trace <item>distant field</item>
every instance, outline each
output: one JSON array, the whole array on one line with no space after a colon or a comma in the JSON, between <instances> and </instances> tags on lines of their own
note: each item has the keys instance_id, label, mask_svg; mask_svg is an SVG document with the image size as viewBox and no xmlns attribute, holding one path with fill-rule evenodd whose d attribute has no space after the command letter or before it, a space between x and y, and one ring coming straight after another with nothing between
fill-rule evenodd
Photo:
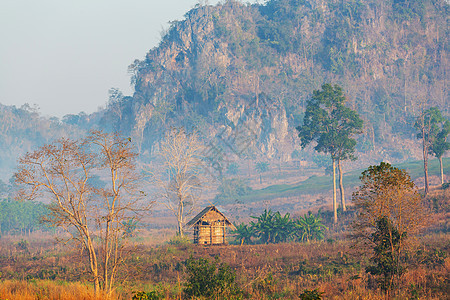
<instances>
[{"instance_id":1,"label":"distant field","mask_svg":"<svg viewBox=\"0 0 450 300\"><path fill-rule=\"evenodd\" d=\"M288 184L274 185L258 190L254 190L248 195L242 196L241 200L245 203L255 202L269 199L289 197L308 194L317 194L329 191L332 189L332 182L330 176L313 176L298 184ZM394 164L394 166L405 170L409 173L413 180L423 177L423 161L415 161L398 164ZM354 188L360 184L360 180L359 178L364 169L352 171L344 174L344 184L347 189ZM439 176L439 162L436 158L429 161L429 172L430 176ZM444 172L446 175L450 175L450 158L443 158Z\"/></svg>"}]
</instances>

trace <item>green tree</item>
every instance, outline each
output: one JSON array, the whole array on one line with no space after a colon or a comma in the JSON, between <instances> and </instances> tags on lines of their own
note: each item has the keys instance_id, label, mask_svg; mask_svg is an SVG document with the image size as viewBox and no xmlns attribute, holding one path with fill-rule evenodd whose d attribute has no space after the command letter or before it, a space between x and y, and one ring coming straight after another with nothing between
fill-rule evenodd
<instances>
[{"instance_id":1,"label":"green tree","mask_svg":"<svg viewBox=\"0 0 450 300\"><path fill-rule=\"evenodd\" d=\"M217 190L218 194L215 197L215 201L228 202L232 200L235 200L239 202L241 197L249 194L253 189L247 185L245 181L239 178L233 178L231 179L223 179Z\"/></svg>"},{"instance_id":2,"label":"green tree","mask_svg":"<svg viewBox=\"0 0 450 300\"><path fill-rule=\"evenodd\" d=\"M351 159L355 159L354 153L356 144L356 140L352 137L362 131L363 122L357 113L344 105L346 100L341 87L337 85L324 84L321 91L315 90L310 100L308 100L303 125L297 127L302 147L305 147L312 142L316 142L315 150L330 155L332 160L333 180L333 201L334 223L337 223L336 184L336 162L338 163L339 169L339 179L341 195L341 204L344 211L346 210L344 190L342 180L343 177L341 164L342 160Z\"/></svg>"},{"instance_id":3,"label":"green tree","mask_svg":"<svg viewBox=\"0 0 450 300\"><path fill-rule=\"evenodd\" d=\"M374 264L366 268L366 272L376 276L377 275L382 275L383 277L379 282L382 289L388 291L392 289L394 282L394 277L402 274L403 268L400 267L400 247L403 241L406 237L406 232L400 233L398 230L385 215L377 220L376 231L372 234L371 239L374 244L374 254L371 260Z\"/></svg>"},{"instance_id":4,"label":"green tree","mask_svg":"<svg viewBox=\"0 0 450 300\"><path fill-rule=\"evenodd\" d=\"M414 126L418 132L417 134L417 138L422 140L422 149L424 165L425 187L425 194L427 194L429 190L428 163L428 155L432 149L432 145L437 141L439 133L444 131L447 120L443 117L440 111L437 107L432 107L422 112L421 115L417 118Z\"/></svg>"},{"instance_id":5,"label":"green tree","mask_svg":"<svg viewBox=\"0 0 450 300\"><path fill-rule=\"evenodd\" d=\"M255 167L260 176L260 185L262 182L262 174L268 171L269 169L269 164L266 162L258 162Z\"/></svg>"},{"instance_id":6,"label":"green tree","mask_svg":"<svg viewBox=\"0 0 450 300\"><path fill-rule=\"evenodd\" d=\"M22 201L7 200L3 201L0 201L0 233L17 234L29 234L34 231L39 230L47 230L50 228L41 223L42 218L49 213L47 206L39 202L31 201Z\"/></svg>"},{"instance_id":7,"label":"green tree","mask_svg":"<svg viewBox=\"0 0 450 300\"><path fill-rule=\"evenodd\" d=\"M300 299L303 300L319 300L323 299L322 295L323 297L324 292L320 292L318 289L310 290L306 289L300 295Z\"/></svg>"},{"instance_id":8,"label":"green tree","mask_svg":"<svg viewBox=\"0 0 450 300\"><path fill-rule=\"evenodd\" d=\"M448 136L450 132L450 121L446 120L445 121L441 130L437 135L433 142L430 146L429 152L437 157L440 163L440 170L441 184L444 184L444 175L442 157L446 151L450 150L450 142L447 141Z\"/></svg>"}]
</instances>

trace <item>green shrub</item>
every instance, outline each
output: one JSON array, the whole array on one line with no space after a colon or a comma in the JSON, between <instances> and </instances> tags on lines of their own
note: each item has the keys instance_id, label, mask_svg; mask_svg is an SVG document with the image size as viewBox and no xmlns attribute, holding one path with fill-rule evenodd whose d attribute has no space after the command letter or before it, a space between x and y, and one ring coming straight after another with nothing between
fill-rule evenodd
<instances>
[{"instance_id":1,"label":"green shrub","mask_svg":"<svg viewBox=\"0 0 450 300\"><path fill-rule=\"evenodd\" d=\"M132 300L158 300L164 298L155 291L152 291L147 293L143 291L137 291L133 292L134 296L133 294Z\"/></svg>"},{"instance_id":2,"label":"green shrub","mask_svg":"<svg viewBox=\"0 0 450 300\"><path fill-rule=\"evenodd\" d=\"M323 299L322 296L324 294L323 292L319 292L318 289L311 290L305 289L301 295L300 294L300 299L303 300L319 300Z\"/></svg>"},{"instance_id":3,"label":"green shrub","mask_svg":"<svg viewBox=\"0 0 450 300\"><path fill-rule=\"evenodd\" d=\"M194 297L204 297L208 299L240 299L242 293L235 283L235 272L227 265L223 263L220 263L217 256L213 262L203 258L195 259L191 257L186 262L186 269L188 276L187 281L183 290L185 298L190 299Z\"/></svg>"},{"instance_id":4,"label":"green shrub","mask_svg":"<svg viewBox=\"0 0 450 300\"><path fill-rule=\"evenodd\" d=\"M374 264L367 267L366 272L376 276L381 276L379 283L383 290L390 290L393 286L393 278L402 274L404 270L400 265L399 260L400 260L399 249L401 242L406 238L406 233L400 233L397 229L387 217L383 216L377 220L377 226L376 230L372 235L372 242L375 244L374 249L374 256L370 259Z\"/></svg>"}]
</instances>

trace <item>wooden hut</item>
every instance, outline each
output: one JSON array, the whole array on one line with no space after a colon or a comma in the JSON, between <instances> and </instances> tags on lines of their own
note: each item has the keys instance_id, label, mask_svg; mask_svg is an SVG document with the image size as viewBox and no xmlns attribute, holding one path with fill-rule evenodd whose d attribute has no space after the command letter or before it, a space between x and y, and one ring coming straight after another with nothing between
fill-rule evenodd
<instances>
[{"instance_id":1,"label":"wooden hut","mask_svg":"<svg viewBox=\"0 0 450 300\"><path fill-rule=\"evenodd\" d=\"M227 226L235 230L235 226L214 206L208 206L191 220L187 224L188 227L193 227L194 231L194 244L208 245L211 244L224 244L226 235L225 234Z\"/></svg>"}]
</instances>

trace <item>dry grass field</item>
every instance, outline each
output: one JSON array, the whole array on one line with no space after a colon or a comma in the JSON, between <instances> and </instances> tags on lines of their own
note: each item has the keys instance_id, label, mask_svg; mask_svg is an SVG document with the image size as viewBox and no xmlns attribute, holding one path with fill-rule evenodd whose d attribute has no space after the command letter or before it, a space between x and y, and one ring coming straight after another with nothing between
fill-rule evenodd
<instances>
[{"instance_id":1,"label":"dry grass field","mask_svg":"<svg viewBox=\"0 0 450 300\"><path fill-rule=\"evenodd\" d=\"M168 229L156 229L143 231L133 238L129 249L133 251L123 263L119 272L113 295L95 295L86 267L86 253L54 242L53 236L36 233L28 237L12 236L2 236L0 246L0 299L131 299L136 291L153 292L160 299L181 299L187 278L186 261L190 258L205 258L212 261L217 257L218 261L231 267L236 275L236 283L241 291L240 298L249 299L299 299L303 291L318 289L325 299L386 299L385 293L377 287L375 278L366 272L365 268L370 262L370 254L355 246L348 234L352 214L347 214L335 228L330 224L324 240L306 243L257 244L253 245L195 246L187 241L171 239L173 231ZM408 251L405 263L408 267L389 299L450 299L450 256L449 209L450 189L432 191L426 199L431 213L430 226L414 240L414 246Z\"/></svg>"}]
</instances>

